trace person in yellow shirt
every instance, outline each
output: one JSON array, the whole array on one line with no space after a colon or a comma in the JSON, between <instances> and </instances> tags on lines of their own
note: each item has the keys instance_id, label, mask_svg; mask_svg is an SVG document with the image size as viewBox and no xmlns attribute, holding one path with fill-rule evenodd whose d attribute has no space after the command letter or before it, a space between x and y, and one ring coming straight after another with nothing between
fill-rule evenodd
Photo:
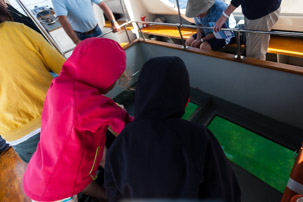
<instances>
[{"instance_id":1,"label":"person in yellow shirt","mask_svg":"<svg viewBox=\"0 0 303 202\"><path fill-rule=\"evenodd\" d=\"M35 151L40 138L41 114L46 93L52 80L50 71L59 74L66 59L58 53L54 48L49 45L41 35L23 24L12 22L12 18L4 6L0 4L0 95L0 134L7 143L11 145L23 161L28 162Z\"/></svg>"}]
</instances>

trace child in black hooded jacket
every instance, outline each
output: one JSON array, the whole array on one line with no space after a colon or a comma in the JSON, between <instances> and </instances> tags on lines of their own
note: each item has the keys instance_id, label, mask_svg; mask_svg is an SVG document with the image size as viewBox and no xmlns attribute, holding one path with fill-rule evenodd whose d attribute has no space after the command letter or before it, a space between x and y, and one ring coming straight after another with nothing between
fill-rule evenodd
<instances>
[{"instance_id":1,"label":"child in black hooded jacket","mask_svg":"<svg viewBox=\"0 0 303 202\"><path fill-rule=\"evenodd\" d=\"M134 122L126 126L109 150L107 154L105 169L105 186L109 201L117 201L123 198L141 198L148 199L152 198L187 199L217 199L232 202L241 201L239 186L230 165L214 135L204 127L181 119L188 101L190 93L189 78L185 65L179 57L159 57L152 59L145 63L141 71L137 85L135 101L135 118Z\"/></svg>"}]
</instances>

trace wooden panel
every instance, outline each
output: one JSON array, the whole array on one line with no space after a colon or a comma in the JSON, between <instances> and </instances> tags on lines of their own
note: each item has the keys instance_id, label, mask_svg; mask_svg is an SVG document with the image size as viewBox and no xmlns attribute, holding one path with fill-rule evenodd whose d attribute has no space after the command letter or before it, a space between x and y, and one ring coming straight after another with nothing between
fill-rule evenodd
<instances>
[{"instance_id":1,"label":"wooden panel","mask_svg":"<svg viewBox=\"0 0 303 202\"><path fill-rule=\"evenodd\" d=\"M177 27L173 27L160 25L154 25L144 28L142 28L142 32L147 34L151 34L161 36L174 38L179 39L181 38ZM188 28L181 28L182 34L182 35L185 40L189 38L194 34L196 33L196 29Z\"/></svg>"},{"instance_id":2,"label":"wooden panel","mask_svg":"<svg viewBox=\"0 0 303 202\"><path fill-rule=\"evenodd\" d=\"M104 27L109 28L111 28L111 24L110 21L105 21L105 23ZM127 25L127 30L132 30L133 28L132 24L128 24L130 25ZM126 22L124 21L117 21L120 26L122 24ZM120 28L123 29L124 29L124 27Z\"/></svg>"},{"instance_id":3,"label":"wooden panel","mask_svg":"<svg viewBox=\"0 0 303 202\"><path fill-rule=\"evenodd\" d=\"M22 181L23 175L25 171L27 164L22 161L17 154L11 147L9 150L0 156L0 201L3 202L31 202L31 201L25 194L23 190Z\"/></svg>"}]
</instances>

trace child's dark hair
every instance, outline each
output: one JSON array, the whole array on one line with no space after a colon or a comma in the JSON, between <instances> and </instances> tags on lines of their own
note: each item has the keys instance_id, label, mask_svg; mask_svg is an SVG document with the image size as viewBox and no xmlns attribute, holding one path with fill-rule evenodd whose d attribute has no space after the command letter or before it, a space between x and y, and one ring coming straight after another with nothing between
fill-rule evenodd
<instances>
[{"instance_id":1,"label":"child's dark hair","mask_svg":"<svg viewBox=\"0 0 303 202\"><path fill-rule=\"evenodd\" d=\"M12 17L6 8L0 3L0 25L2 22L9 21L13 21L13 18Z\"/></svg>"}]
</instances>

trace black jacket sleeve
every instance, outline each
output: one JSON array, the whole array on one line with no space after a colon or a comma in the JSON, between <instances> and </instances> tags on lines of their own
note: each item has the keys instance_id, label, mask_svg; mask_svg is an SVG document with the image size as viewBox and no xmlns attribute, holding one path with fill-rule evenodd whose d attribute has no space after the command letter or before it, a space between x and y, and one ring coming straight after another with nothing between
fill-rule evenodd
<instances>
[{"instance_id":1,"label":"black jacket sleeve","mask_svg":"<svg viewBox=\"0 0 303 202\"><path fill-rule=\"evenodd\" d=\"M108 199L109 202L115 202L122 198L122 196L117 187L114 180L113 176L111 172L110 164L109 160L109 156L107 156L105 165L104 174L104 183Z\"/></svg>"},{"instance_id":2,"label":"black jacket sleeve","mask_svg":"<svg viewBox=\"0 0 303 202\"><path fill-rule=\"evenodd\" d=\"M233 6L237 7L241 4L241 0L232 0L231 3Z\"/></svg>"},{"instance_id":3,"label":"black jacket sleeve","mask_svg":"<svg viewBox=\"0 0 303 202\"><path fill-rule=\"evenodd\" d=\"M201 165L203 176L203 180L199 188L199 194L200 198L214 198L220 196L221 199L228 202L236 202L241 201L241 194L239 186L236 178L231 167L230 163L227 159L219 143L212 133L207 130L209 134L210 139L208 143L205 155Z\"/></svg>"}]
</instances>

